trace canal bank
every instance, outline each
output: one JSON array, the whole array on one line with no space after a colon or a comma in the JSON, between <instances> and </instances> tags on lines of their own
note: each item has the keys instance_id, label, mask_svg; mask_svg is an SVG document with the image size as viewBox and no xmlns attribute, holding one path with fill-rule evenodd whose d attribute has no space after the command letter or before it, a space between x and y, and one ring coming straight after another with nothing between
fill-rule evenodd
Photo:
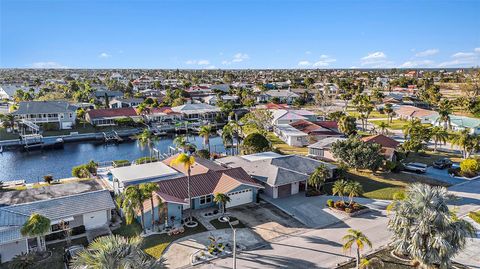
<instances>
[{"instance_id":1,"label":"canal bank","mask_svg":"<svg viewBox=\"0 0 480 269\"><path fill-rule=\"evenodd\" d=\"M72 167L86 163L90 160L97 162L105 162L122 159L132 161L145 156L150 156L150 149L147 147L143 147L135 140L126 140L122 143L110 143L106 144L101 141L83 140L83 134L74 138L81 140L74 142L64 143L64 147L59 149L27 151L13 150L7 150L0 154L0 181L24 180L28 183L42 182L45 175L52 175L55 179L71 177L71 171ZM154 142L153 147L161 153L168 153L170 148L173 144L174 136L165 136ZM212 152L221 153L226 153L221 136L215 136L210 138L210 146ZM189 136L189 142L195 144L199 150L203 148L203 138L199 136Z\"/></svg>"}]
</instances>

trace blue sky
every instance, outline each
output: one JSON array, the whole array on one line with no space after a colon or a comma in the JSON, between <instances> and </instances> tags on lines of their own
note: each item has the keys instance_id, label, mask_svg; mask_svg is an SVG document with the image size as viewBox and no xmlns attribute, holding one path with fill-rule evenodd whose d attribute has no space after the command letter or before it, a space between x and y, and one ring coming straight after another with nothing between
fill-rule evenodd
<instances>
[{"instance_id":1,"label":"blue sky","mask_svg":"<svg viewBox=\"0 0 480 269\"><path fill-rule=\"evenodd\" d=\"M0 67L17 68L35 67L104 68L330 68L435 67L470 67L480 65L480 1L474 0L446 1L442 0L386 0L276 1L219 0L169 1L49 0L0 0Z\"/></svg>"}]
</instances>

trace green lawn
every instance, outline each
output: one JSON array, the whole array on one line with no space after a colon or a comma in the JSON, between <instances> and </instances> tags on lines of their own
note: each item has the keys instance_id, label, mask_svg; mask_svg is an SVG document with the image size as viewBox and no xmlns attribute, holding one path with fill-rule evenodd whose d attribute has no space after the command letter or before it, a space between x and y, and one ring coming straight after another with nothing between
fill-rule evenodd
<instances>
[{"instance_id":1,"label":"green lawn","mask_svg":"<svg viewBox=\"0 0 480 269\"><path fill-rule=\"evenodd\" d=\"M304 147L296 147L290 146L284 142L273 133L269 132L267 136L267 138L271 143L273 148L280 151L281 153L286 154L290 154L307 155L308 153L308 148Z\"/></svg>"},{"instance_id":2,"label":"green lawn","mask_svg":"<svg viewBox=\"0 0 480 269\"><path fill-rule=\"evenodd\" d=\"M384 122L388 124L388 129L397 130L402 130L404 125L408 122L402 120L396 119L394 120L391 121L393 122L388 123L387 120L381 120L369 121L376 126L380 126L378 125L382 122Z\"/></svg>"},{"instance_id":3,"label":"green lawn","mask_svg":"<svg viewBox=\"0 0 480 269\"><path fill-rule=\"evenodd\" d=\"M480 211L472 212L474 211L470 212L469 212L468 216L477 223L480 224Z\"/></svg>"},{"instance_id":4,"label":"green lawn","mask_svg":"<svg viewBox=\"0 0 480 269\"><path fill-rule=\"evenodd\" d=\"M217 219L215 219L209 222L217 229L224 229L231 228L228 222L221 222ZM240 220L238 224L233 227L237 228L244 228L246 227ZM230 217L230 222L234 222L234 221L238 220L238 219L234 217Z\"/></svg>"},{"instance_id":5,"label":"green lawn","mask_svg":"<svg viewBox=\"0 0 480 269\"><path fill-rule=\"evenodd\" d=\"M207 230L203 225L199 223L197 227L191 228L185 227L185 233L170 236L167 234L157 234L149 236L143 239L141 246L144 251L156 259L159 259L162 255L164 251L168 246L172 242L183 237L207 231ZM116 234L128 237L137 236L141 233L141 226L137 223L127 225L122 225L120 228L113 231L113 234Z\"/></svg>"},{"instance_id":6,"label":"green lawn","mask_svg":"<svg viewBox=\"0 0 480 269\"><path fill-rule=\"evenodd\" d=\"M377 175L373 175L372 173L352 170L348 175L348 179L352 180L357 181L362 184L364 192L363 197L367 198L376 199L393 200L393 195L397 192L404 191L408 184L402 181L392 180L392 177L401 175L403 174L385 173ZM331 193L331 190L327 190L327 192Z\"/></svg>"},{"instance_id":7,"label":"green lawn","mask_svg":"<svg viewBox=\"0 0 480 269\"><path fill-rule=\"evenodd\" d=\"M7 140L18 139L20 135L12 133L8 133L5 128L1 128L0 126L0 141L3 140Z\"/></svg>"},{"instance_id":8,"label":"green lawn","mask_svg":"<svg viewBox=\"0 0 480 269\"><path fill-rule=\"evenodd\" d=\"M386 118L388 117L387 114L383 113L383 114L375 110L371 112L369 116L369 119L382 118ZM354 110L348 110L347 113L350 116L352 116L356 118L359 118L360 113Z\"/></svg>"},{"instance_id":9,"label":"green lawn","mask_svg":"<svg viewBox=\"0 0 480 269\"><path fill-rule=\"evenodd\" d=\"M432 165L434 161L444 158L449 158L453 161L456 162L460 162L462 159L461 155L451 153L439 152L429 151L431 150L428 151L415 153L409 153L407 158L403 161L406 162L417 162L424 163L428 165Z\"/></svg>"}]
</instances>

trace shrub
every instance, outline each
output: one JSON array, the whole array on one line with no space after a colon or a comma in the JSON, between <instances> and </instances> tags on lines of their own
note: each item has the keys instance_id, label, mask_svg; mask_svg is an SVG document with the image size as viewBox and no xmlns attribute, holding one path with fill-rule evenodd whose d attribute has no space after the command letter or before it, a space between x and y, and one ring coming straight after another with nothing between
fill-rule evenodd
<instances>
[{"instance_id":1,"label":"shrub","mask_svg":"<svg viewBox=\"0 0 480 269\"><path fill-rule=\"evenodd\" d=\"M352 213L352 209L350 208L345 208L345 212L348 213Z\"/></svg>"},{"instance_id":2,"label":"shrub","mask_svg":"<svg viewBox=\"0 0 480 269\"><path fill-rule=\"evenodd\" d=\"M80 178L87 178L90 176L90 172L86 165L80 165L72 168L72 176Z\"/></svg>"},{"instance_id":3,"label":"shrub","mask_svg":"<svg viewBox=\"0 0 480 269\"><path fill-rule=\"evenodd\" d=\"M476 159L466 159L460 163L460 171L463 176L468 177L472 177L477 175L477 174L480 170L480 165Z\"/></svg>"},{"instance_id":4,"label":"shrub","mask_svg":"<svg viewBox=\"0 0 480 269\"><path fill-rule=\"evenodd\" d=\"M44 178L44 180L47 184L51 184L51 183L53 180L53 176L51 175L46 175L42 178Z\"/></svg>"},{"instance_id":5,"label":"shrub","mask_svg":"<svg viewBox=\"0 0 480 269\"><path fill-rule=\"evenodd\" d=\"M471 211L473 212L469 212L468 216L477 223L480 224L480 211L475 212Z\"/></svg>"},{"instance_id":6,"label":"shrub","mask_svg":"<svg viewBox=\"0 0 480 269\"><path fill-rule=\"evenodd\" d=\"M246 137L242 143L242 148L245 154L250 154L262 152L267 151L270 149L270 143L262 134L258 133L251 133Z\"/></svg>"},{"instance_id":7,"label":"shrub","mask_svg":"<svg viewBox=\"0 0 480 269\"><path fill-rule=\"evenodd\" d=\"M328 199L327 202L327 204L329 207L333 207L334 205L334 201L332 199Z\"/></svg>"},{"instance_id":8,"label":"shrub","mask_svg":"<svg viewBox=\"0 0 480 269\"><path fill-rule=\"evenodd\" d=\"M142 157L135 160L136 165L137 164L149 163L158 161L158 159L154 157Z\"/></svg>"},{"instance_id":9,"label":"shrub","mask_svg":"<svg viewBox=\"0 0 480 269\"><path fill-rule=\"evenodd\" d=\"M202 149L197 151L196 150L196 154L200 157L205 159L209 159L210 157L210 152L206 149Z\"/></svg>"},{"instance_id":10,"label":"shrub","mask_svg":"<svg viewBox=\"0 0 480 269\"><path fill-rule=\"evenodd\" d=\"M342 201L337 201L334 203L334 207L338 209L342 209L342 211L345 207L345 203Z\"/></svg>"},{"instance_id":11,"label":"shrub","mask_svg":"<svg viewBox=\"0 0 480 269\"><path fill-rule=\"evenodd\" d=\"M131 164L130 161L126 160L115 160L114 162L113 160L113 165L114 167L118 167L129 166Z\"/></svg>"}]
</instances>

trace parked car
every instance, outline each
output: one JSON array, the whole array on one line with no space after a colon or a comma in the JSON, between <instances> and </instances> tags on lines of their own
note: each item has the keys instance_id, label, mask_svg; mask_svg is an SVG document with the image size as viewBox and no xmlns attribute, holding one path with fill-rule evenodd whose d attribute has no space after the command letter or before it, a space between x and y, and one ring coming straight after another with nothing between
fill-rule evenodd
<instances>
[{"instance_id":1,"label":"parked car","mask_svg":"<svg viewBox=\"0 0 480 269\"><path fill-rule=\"evenodd\" d=\"M439 169L443 169L452 167L453 164L451 160L447 158L443 158L438 160L434 162L433 163L432 167Z\"/></svg>"},{"instance_id":2,"label":"parked car","mask_svg":"<svg viewBox=\"0 0 480 269\"><path fill-rule=\"evenodd\" d=\"M65 268L70 268L70 264L72 260L75 256L76 255L85 249L84 246L80 245L74 245L65 249L64 258Z\"/></svg>"},{"instance_id":3,"label":"parked car","mask_svg":"<svg viewBox=\"0 0 480 269\"><path fill-rule=\"evenodd\" d=\"M418 173L425 173L428 167L428 165L422 163L418 163L412 162L404 165L404 169L410 171L412 171Z\"/></svg>"}]
</instances>

